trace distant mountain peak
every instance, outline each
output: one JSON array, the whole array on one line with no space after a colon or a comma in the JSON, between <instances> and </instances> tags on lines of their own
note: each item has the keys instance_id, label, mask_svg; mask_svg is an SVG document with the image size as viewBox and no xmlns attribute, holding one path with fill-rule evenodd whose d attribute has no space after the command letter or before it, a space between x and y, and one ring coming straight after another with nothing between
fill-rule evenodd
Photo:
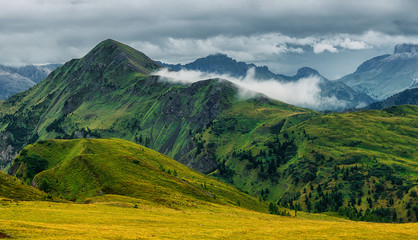
<instances>
[{"instance_id":1,"label":"distant mountain peak","mask_svg":"<svg viewBox=\"0 0 418 240\"><path fill-rule=\"evenodd\" d=\"M170 69L178 71L181 70L195 70L205 72L216 73L221 74L225 74L229 75L233 77L245 77L249 69L254 68L255 70L255 78L260 79L278 79L278 77L265 66L257 66L252 63L248 63L236 60L223 53L214 53L216 54L211 54L205 57L199 58L192 62L183 65L181 64L173 64L159 63Z\"/></svg>"},{"instance_id":2,"label":"distant mountain peak","mask_svg":"<svg viewBox=\"0 0 418 240\"><path fill-rule=\"evenodd\" d=\"M309 67L303 67L299 69L298 70L296 76L299 77L305 77L314 76L318 76L322 77L322 75L316 70Z\"/></svg>"},{"instance_id":3,"label":"distant mountain peak","mask_svg":"<svg viewBox=\"0 0 418 240\"><path fill-rule=\"evenodd\" d=\"M418 53L418 45L416 44L409 44L403 43L405 44L399 44L395 46L394 50L394 54L411 53L415 54Z\"/></svg>"}]
</instances>

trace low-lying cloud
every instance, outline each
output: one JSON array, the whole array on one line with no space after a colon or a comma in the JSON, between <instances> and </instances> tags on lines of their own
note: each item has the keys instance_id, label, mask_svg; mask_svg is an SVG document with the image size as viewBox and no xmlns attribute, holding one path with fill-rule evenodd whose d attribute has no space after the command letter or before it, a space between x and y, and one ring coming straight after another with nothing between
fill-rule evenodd
<instances>
[{"instance_id":1,"label":"low-lying cloud","mask_svg":"<svg viewBox=\"0 0 418 240\"><path fill-rule=\"evenodd\" d=\"M237 85L240 90L239 95L244 98L250 98L255 96L259 93L263 94L270 98L282 101L293 105L317 110L340 109L345 107L347 103L334 97L322 97L319 84L321 80L318 76L313 76L300 79L296 81L286 82L281 82L275 79L265 80L255 79L255 69L250 69L245 77L239 78L233 77L229 75L220 74L189 70L172 71L164 68L152 74L160 76L162 80L184 84L189 84L203 80L210 79L225 79Z\"/></svg>"}]
</instances>

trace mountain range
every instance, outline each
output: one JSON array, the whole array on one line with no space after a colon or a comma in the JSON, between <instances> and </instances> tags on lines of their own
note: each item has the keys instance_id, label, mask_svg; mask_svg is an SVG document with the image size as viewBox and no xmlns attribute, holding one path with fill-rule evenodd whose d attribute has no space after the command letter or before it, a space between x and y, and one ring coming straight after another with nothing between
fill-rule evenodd
<instances>
[{"instance_id":1,"label":"mountain range","mask_svg":"<svg viewBox=\"0 0 418 240\"><path fill-rule=\"evenodd\" d=\"M326 110L341 111L347 109L354 109L364 107L376 101L381 101L397 93L410 88L418 87L418 81L415 80L417 74L416 69L417 54L416 50L418 46L411 44L400 44L395 47L394 54L390 55L388 54L371 59L361 64L355 72L335 81L330 80L323 76L316 70L306 67L300 68L294 76L288 76L271 72L265 65L260 67L253 64L248 64L231 58L224 54L213 54L186 64L168 64L156 61L159 64L173 70L192 70L231 76L237 78L242 78L246 77L249 70L254 69L254 78L261 80L267 80L274 79L280 82L297 81L304 78L313 77L318 77L320 80L319 87L321 90L319 104L314 110ZM30 65L22 67L11 67L0 65L0 100L4 99L16 93L26 90L42 80L53 70L61 64L50 64L48 65Z\"/></svg>"},{"instance_id":2,"label":"mountain range","mask_svg":"<svg viewBox=\"0 0 418 240\"><path fill-rule=\"evenodd\" d=\"M8 66L0 65L0 100L6 99L8 97L12 95L26 90L38 83L44 79L54 70L62 64L48 64L46 65L30 65L19 67L12 67Z\"/></svg>"},{"instance_id":3,"label":"mountain range","mask_svg":"<svg viewBox=\"0 0 418 240\"><path fill-rule=\"evenodd\" d=\"M413 209L418 208L416 159L418 158L417 106L407 105L393 107L378 111L374 110L355 112L325 114L293 106L256 93L249 97L243 98L237 85L225 79L209 79L187 84L169 81L153 74L162 67L142 53L122 43L109 39L100 43L81 59L73 59L55 70L44 80L27 91L20 93L0 102L0 150L5 170L23 180L31 182L39 188L42 180L50 182L68 171L73 165L101 183L112 176L97 176L90 169L88 154L97 154L97 150L86 151L77 159L69 144L61 153L65 159L59 160L58 154L48 155L52 151L57 151L59 140L44 141L50 139L100 138L119 138L142 144L200 172L225 181L262 200L268 200L288 208L313 212L336 212L351 219L373 221L416 221L417 216ZM46 184L52 192L58 196L72 191L66 189L78 186L76 182L63 181L66 185ZM25 146L33 143L37 147L30 149L32 158L26 158ZM94 195L77 196L78 190L69 198L76 201ZM108 172L112 165L96 163ZM30 168L21 166L33 160L36 164ZM108 193L112 193L112 186L107 186ZM84 193L92 193L88 188ZM305 69L309 75L312 70ZM20 151L19 157L13 157Z\"/></svg>"},{"instance_id":4,"label":"mountain range","mask_svg":"<svg viewBox=\"0 0 418 240\"><path fill-rule=\"evenodd\" d=\"M416 86L418 75L418 50L418 45L410 44L401 44L395 46L393 54L388 54L376 57L366 61L360 65L354 73L345 76L337 80L346 84L355 90L366 93L373 98L380 101L409 88Z\"/></svg>"},{"instance_id":5,"label":"mountain range","mask_svg":"<svg viewBox=\"0 0 418 240\"><path fill-rule=\"evenodd\" d=\"M305 78L315 77L319 78L320 97L318 107L314 110L335 110L340 111L347 109L357 108L366 106L375 101L366 94L355 91L345 84L343 82L331 81L324 77L317 71L311 68L307 67L300 68L294 76L288 76L281 74L276 74L272 72L265 66L259 67L253 64L248 64L244 62L239 62L231 58L224 54L214 54L204 58L200 58L190 63L182 65L180 64L169 64L158 62L168 68L176 71L183 70L191 70L230 76L238 78L244 78L247 76L249 69L254 69L254 76L258 81L273 80L284 83L289 82L295 82Z\"/></svg>"}]
</instances>

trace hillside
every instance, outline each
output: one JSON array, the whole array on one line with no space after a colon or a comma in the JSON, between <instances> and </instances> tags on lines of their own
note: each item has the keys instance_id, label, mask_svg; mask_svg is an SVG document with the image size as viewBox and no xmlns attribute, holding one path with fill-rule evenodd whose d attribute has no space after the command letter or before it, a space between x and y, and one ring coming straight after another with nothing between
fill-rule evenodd
<instances>
[{"instance_id":1,"label":"hillside","mask_svg":"<svg viewBox=\"0 0 418 240\"><path fill-rule=\"evenodd\" d=\"M418 126L416 121L418 114L418 106L405 105L378 111L368 111L339 114L330 114L308 120L282 131L278 135L255 142L248 151L236 151L227 159L226 168L233 169L233 172L224 171L223 177L229 178L234 185L267 199L278 202L283 206L306 211L316 212L333 211L357 220L388 221L417 221L418 200L417 193ZM210 138L210 129L203 135ZM222 171L218 173L222 176Z\"/></svg>"},{"instance_id":2,"label":"hillside","mask_svg":"<svg viewBox=\"0 0 418 240\"><path fill-rule=\"evenodd\" d=\"M396 46L395 45L394 53L376 57L366 61L359 66L355 72L344 77L338 80L346 84L355 90L365 93L377 100L381 101L395 94L405 90L412 86L416 82L418 59L417 45L409 44L401 44Z\"/></svg>"},{"instance_id":3,"label":"hillside","mask_svg":"<svg viewBox=\"0 0 418 240\"><path fill-rule=\"evenodd\" d=\"M418 105L418 88L411 88L413 89L408 89L394 95L382 101L371 104L366 108L370 109L381 109L386 108L397 105L409 104L412 105Z\"/></svg>"},{"instance_id":4,"label":"hillside","mask_svg":"<svg viewBox=\"0 0 418 240\"><path fill-rule=\"evenodd\" d=\"M43 200L47 198L45 193L26 184L17 178L4 173L0 171L0 198L7 198L15 200Z\"/></svg>"},{"instance_id":5,"label":"hillside","mask_svg":"<svg viewBox=\"0 0 418 240\"><path fill-rule=\"evenodd\" d=\"M11 169L12 174L26 181L32 182L34 186L56 197L78 202L91 201L87 199L104 198L107 194L127 196L146 202L173 207L197 206L203 204L211 203L235 205L260 211L266 211L266 205L228 185L192 170L174 160L152 150L125 140L117 139L78 139L76 140L51 140L38 142L23 149L15 160Z\"/></svg>"}]
</instances>

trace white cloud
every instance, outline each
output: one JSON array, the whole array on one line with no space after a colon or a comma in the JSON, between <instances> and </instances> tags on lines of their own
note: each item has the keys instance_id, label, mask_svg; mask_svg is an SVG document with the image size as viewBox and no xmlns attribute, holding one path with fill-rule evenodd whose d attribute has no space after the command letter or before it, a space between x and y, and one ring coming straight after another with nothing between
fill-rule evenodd
<instances>
[{"instance_id":1,"label":"white cloud","mask_svg":"<svg viewBox=\"0 0 418 240\"><path fill-rule=\"evenodd\" d=\"M330 51L328 52L334 53L338 52L337 48L332 45L333 44L322 42L318 42L320 43L316 43L313 45L313 49L316 54L321 53L325 51Z\"/></svg>"},{"instance_id":2,"label":"white cloud","mask_svg":"<svg viewBox=\"0 0 418 240\"><path fill-rule=\"evenodd\" d=\"M339 100L334 97L330 98L321 97L321 90L319 86L320 79L317 77L311 77L299 79L298 81L286 82L280 82L274 79L262 81L254 78L255 73L254 69L250 69L245 77L241 78L235 78L228 75L222 75L211 73L206 73L198 71L183 70L179 71L170 71L166 68L154 73L154 75L159 75L163 81L178 82L176 83L188 84L207 79L225 79L235 84L240 87L240 96L244 98L252 97L259 93L261 93L273 99L279 100L294 105L319 110L342 108L344 108L347 103Z\"/></svg>"}]
</instances>

